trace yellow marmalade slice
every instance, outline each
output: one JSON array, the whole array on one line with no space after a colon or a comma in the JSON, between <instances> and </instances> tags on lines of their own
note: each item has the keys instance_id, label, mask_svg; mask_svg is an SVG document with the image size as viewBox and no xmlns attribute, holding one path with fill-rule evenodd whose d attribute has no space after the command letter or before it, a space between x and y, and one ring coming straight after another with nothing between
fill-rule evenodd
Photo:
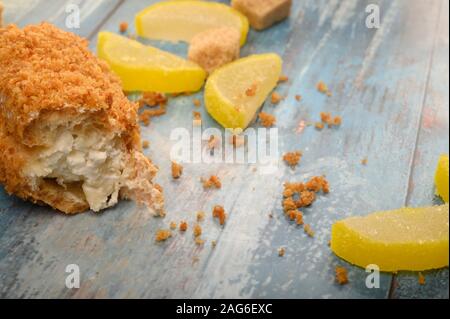
<instances>
[{"instance_id":1,"label":"yellow marmalade slice","mask_svg":"<svg viewBox=\"0 0 450 319\"><path fill-rule=\"evenodd\" d=\"M197 34L209 29L224 27L231 27L237 29L241 35L241 45L245 44L249 28L248 20L243 14L227 5L219 3L198 1L165 1L150 6L138 13L135 18L136 29L139 36L151 39L188 42Z\"/></svg>"},{"instance_id":2,"label":"yellow marmalade slice","mask_svg":"<svg viewBox=\"0 0 450 319\"><path fill-rule=\"evenodd\" d=\"M100 32L98 36L97 53L99 57L107 62L115 73L121 78L124 91L151 91L165 93L170 93L191 92L200 90L204 83L206 76L206 72L196 64L190 61L185 60L175 55L150 46L144 45L136 41L108 32Z\"/></svg>"},{"instance_id":3,"label":"yellow marmalade slice","mask_svg":"<svg viewBox=\"0 0 450 319\"><path fill-rule=\"evenodd\" d=\"M364 217L353 217L336 222L332 227L331 249L338 256L351 263L364 268L370 264L376 264L381 271L394 272L401 270L420 271L440 268L448 266L449 258L449 206L447 205L421 208L403 208L397 210L373 213Z\"/></svg>"}]
</instances>

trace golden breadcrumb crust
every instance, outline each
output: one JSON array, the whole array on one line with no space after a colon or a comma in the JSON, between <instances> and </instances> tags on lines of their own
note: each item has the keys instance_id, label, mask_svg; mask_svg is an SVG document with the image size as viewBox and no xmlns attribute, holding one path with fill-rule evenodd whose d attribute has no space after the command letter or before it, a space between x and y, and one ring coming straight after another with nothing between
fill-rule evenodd
<instances>
[{"instance_id":1,"label":"golden breadcrumb crust","mask_svg":"<svg viewBox=\"0 0 450 319\"><path fill-rule=\"evenodd\" d=\"M108 131L115 132L120 135L130 157L129 166L136 170L136 186L142 184L147 189L140 192L124 189L120 197L133 198L141 203L153 202L157 212L161 213L163 208L163 195L150 181L157 171L156 167L140 153L142 149L137 121L137 103L131 103L123 93L120 81L110 70L108 66L89 51L87 41L75 35L61 30L48 23L42 23L20 29L13 24L0 29L0 183L4 184L7 192L36 203L45 203L63 212L71 214L85 211L90 208L79 185L68 185L65 189L52 180L43 179L35 186L30 179L22 175L24 166L31 157L32 150L48 142L44 133L51 130L44 125L51 125L57 122L63 125L72 120L85 116Z\"/></svg>"},{"instance_id":2,"label":"golden breadcrumb crust","mask_svg":"<svg viewBox=\"0 0 450 319\"><path fill-rule=\"evenodd\" d=\"M10 25L0 30L0 116L7 133L14 135L25 144L30 146L39 144L29 127L45 112L60 110L76 109L77 112L107 110L110 120L110 124L126 131L136 125L136 105L132 103L124 96L119 79L109 69L106 63L100 60L89 51L87 41L73 34L63 31L48 23L42 23L38 25L31 25L21 29L14 25Z\"/></svg>"}]
</instances>

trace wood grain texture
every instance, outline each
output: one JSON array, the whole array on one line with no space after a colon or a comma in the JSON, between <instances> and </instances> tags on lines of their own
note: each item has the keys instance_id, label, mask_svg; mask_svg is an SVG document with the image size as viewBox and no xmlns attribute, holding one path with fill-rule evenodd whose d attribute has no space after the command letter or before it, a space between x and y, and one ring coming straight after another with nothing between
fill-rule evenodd
<instances>
[{"instance_id":1,"label":"wood grain texture","mask_svg":"<svg viewBox=\"0 0 450 319\"><path fill-rule=\"evenodd\" d=\"M157 180L165 189L168 215L164 220L150 217L132 203L125 201L101 214L89 213L71 217L62 216L45 207L37 207L0 192L0 297L84 298L89 297L201 298L216 297L245 298L325 298L448 297L448 270L425 274L431 285L419 288L414 275L401 274L396 279L400 286L391 292L391 275L382 275L380 289L366 289L365 271L347 264L334 256L327 247L332 223L337 219L407 205L427 205L433 202L432 176L437 156L448 149L448 15L443 14L446 0L415 1L312 0L295 2L290 19L264 32L251 31L242 55L274 51L283 57L284 69L290 80L276 89L287 98L276 106L266 103L262 110L277 115L280 153L300 149L305 154L299 167L293 171L281 162L270 175L258 164L186 164L183 177L174 183L170 176L171 131L178 127L191 128L194 97L202 100L202 93L170 99L167 116L154 119L149 127L142 127L142 136L152 144L146 152L161 169ZM286 181L302 181L311 176L325 174L331 183L331 193L318 199L311 208L305 209L305 219L316 232L315 238L310 238L285 219L281 209L282 184ZM76 33L91 38L91 48L95 50L95 32L100 29L117 32L120 21L128 21L132 28L134 14L154 1L106 1L81 1L84 22ZM14 21L22 25L47 19L64 28L66 1L41 6L30 0L27 13L25 1L6 1L6 21L20 11L21 17ZM179 234L164 244L156 245L153 239L156 229L167 228L171 221L187 220L192 227L198 210L205 211L207 217L203 224L205 247L196 247L191 232ZM319 131L307 126L300 134L297 129L300 121L317 121L322 110L344 117L341 128ZM65 289L65 266L72 263L79 264L82 276L80 290ZM370 3L378 3L382 16L382 28L367 30L365 8ZM211 208L217 204L223 205L229 215L226 226L222 229L211 217ZM221 190L204 191L199 178L217 174L224 184ZM350 283L344 287L334 284L334 267L342 264L348 269ZM185 57L187 45L141 40ZM317 92L315 86L320 79L327 83L334 95L327 97ZM222 129L201 109L204 127ZM280 259L276 249L286 246L286 255ZM299 104L294 97L299 93L304 97ZM368 166L361 165L361 159L368 157ZM217 240L216 249L211 248L211 240Z\"/></svg>"}]
</instances>

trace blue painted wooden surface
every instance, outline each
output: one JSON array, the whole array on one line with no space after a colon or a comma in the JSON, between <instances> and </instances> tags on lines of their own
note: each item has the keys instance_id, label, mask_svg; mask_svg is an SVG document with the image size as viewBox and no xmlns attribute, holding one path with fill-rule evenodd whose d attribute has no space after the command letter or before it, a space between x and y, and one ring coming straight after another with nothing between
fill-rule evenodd
<instances>
[{"instance_id":1,"label":"blue painted wooden surface","mask_svg":"<svg viewBox=\"0 0 450 319\"><path fill-rule=\"evenodd\" d=\"M448 2L444 0L422 1L307 0L295 1L290 19L264 32L251 32L241 55L274 51L283 57L285 72L291 80L276 89L287 98L276 107L267 102L263 111L275 114L278 120L280 154L298 148L305 154L297 170L288 169L282 162L273 174L265 174L258 165L202 164L186 164L183 177L174 183L170 176L170 132L177 127L191 128L194 98L202 98L202 93L170 99L167 115L153 120L150 126L142 128L143 138L150 140L151 146L146 152L160 168L158 182L165 188L168 216L164 219L150 218L131 202L123 202L101 214L88 213L71 217L60 215L48 208L35 206L0 192L0 297L44 297L48 298L119 297L202 298L213 297L310 298L448 298L448 269L426 273L427 285L419 287L416 273L382 274L380 289L366 289L364 270L349 265L334 256L328 248L331 224L337 219L407 205L429 205L436 201L433 194L433 175L438 155L449 152L448 48ZM154 1L130 0L76 1L4 0L6 11L5 21L22 25L48 20L65 29L65 6L69 3L80 4L83 19L80 29L73 31L92 40L91 47L95 51L96 31L101 30L117 31L120 21L128 21L132 27L134 14ZM311 208L305 210L305 219L316 232L315 238L309 238L285 219L280 207L283 181L300 181L317 174L326 174L331 184L331 194L320 197ZM204 210L208 215L215 204L222 204L230 216L224 229L208 217L202 224L207 244L203 247L196 246L190 232L176 236L164 244L156 245L153 240L156 229L168 227L169 222L185 219L192 225L197 211ZM296 130L300 121L317 121L322 110L344 117L340 129L317 131L309 126L300 134ZM365 8L370 3L377 3L381 10L382 24L379 30L365 28ZM65 266L74 263L81 268L81 289L70 290L65 287ZM217 173L223 181L222 190L204 191L198 179ZM334 284L334 267L343 264L349 271L349 285L341 286ZM186 44L152 43L181 55L186 55ZM334 96L326 97L316 92L315 85L320 79L328 84ZM204 127L219 127L201 108ZM286 246L286 256L278 257L277 248ZM301 103L294 101L297 94L304 96ZM361 165L361 159L368 157L368 166ZM211 248L211 240L217 240L216 249Z\"/></svg>"}]
</instances>

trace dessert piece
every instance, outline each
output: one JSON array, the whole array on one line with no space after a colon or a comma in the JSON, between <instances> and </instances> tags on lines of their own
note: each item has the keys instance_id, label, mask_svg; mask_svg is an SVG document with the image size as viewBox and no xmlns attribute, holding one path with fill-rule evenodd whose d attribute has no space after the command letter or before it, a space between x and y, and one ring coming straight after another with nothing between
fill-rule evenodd
<instances>
[{"instance_id":1,"label":"dessert piece","mask_svg":"<svg viewBox=\"0 0 450 319\"><path fill-rule=\"evenodd\" d=\"M404 208L391 211L377 212L364 217L353 217L336 222L332 227L331 249L338 256L353 264L364 268L370 264L378 265L381 271L394 272L402 270L418 271L441 268L448 266L449 256L449 206L447 205L421 208Z\"/></svg>"},{"instance_id":2,"label":"dessert piece","mask_svg":"<svg viewBox=\"0 0 450 319\"><path fill-rule=\"evenodd\" d=\"M138 35L145 38L160 40L179 41L190 42L195 35L206 30L223 27L230 27L236 29L240 34L240 41L241 45L245 44L246 39L249 27L247 18L238 11L225 4L199 1L167 1L154 4L139 12L135 17L136 28Z\"/></svg>"},{"instance_id":3,"label":"dessert piece","mask_svg":"<svg viewBox=\"0 0 450 319\"><path fill-rule=\"evenodd\" d=\"M249 20L251 27L257 30L262 30L267 28L278 22L283 20L289 16L292 3L292 0L232 0L231 5L234 8L244 14Z\"/></svg>"},{"instance_id":4,"label":"dessert piece","mask_svg":"<svg viewBox=\"0 0 450 319\"><path fill-rule=\"evenodd\" d=\"M82 212L90 209L98 211L115 205L120 198L132 198L150 208L154 213L163 214L163 196L160 188L151 182L158 170L142 153L139 127L137 123L137 104L130 102L124 95L118 78L110 71L109 67L90 52L86 41L73 34L65 32L47 23L20 28L10 25L0 31L0 180L7 192L36 203L43 203L68 214Z\"/></svg>"},{"instance_id":5,"label":"dessert piece","mask_svg":"<svg viewBox=\"0 0 450 319\"><path fill-rule=\"evenodd\" d=\"M210 29L195 35L190 42L188 54L188 58L199 65L209 73L211 73L216 69L239 58L240 50L240 34L235 28L223 27L222 28Z\"/></svg>"},{"instance_id":6,"label":"dessert piece","mask_svg":"<svg viewBox=\"0 0 450 319\"><path fill-rule=\"evenodd\" d=\"M346 268L337 266L335 269L335 278L337 283L341 285L344 285L348 283L348 276Z\"/></svg>"},{"instance_id":7,"label":"dessert piece","mask_svg":"<svg viewBox=\"0 0 450 319\"><path fill-rule=\"evenodd\" d=\"M185 60L177 56L150 46L146 46L138 42L119 35L108 32L100 32L98 36L97 53L99 57L107 62L115 73L121 78L124 91L144 91L166 93L176 93L194 91L200 90L206 77L206 72L196 64L190 61Z\"/></svg>"},{"instance_id":8,"label":"dessert piece","mask_svg":"<svg viewBox=\"0 0 450 319\"><path fill-rule=\"evenodd\" d=\"M210 115L225 128L238 128L245 129L255 117L257 112L264 102L267 97L277 84L282 68L282 60L277 54L262 54L260 55L254 55L237 60L218 69L208 78L205 89L205 106ZM255 86L254 94L247 95L248 88Z\"/></svg>"},{"instance_id":9,"label":"dessert piece","mask_svg":"<svg viewBox=\"0 0 450 319\"><path fill-rule=\"evenodd\" d=\"M447 203L449 202L449 156L447 155L442 155L439 160L435 176L436 194L439 196Z\"/></svg>"}]
</instances>

